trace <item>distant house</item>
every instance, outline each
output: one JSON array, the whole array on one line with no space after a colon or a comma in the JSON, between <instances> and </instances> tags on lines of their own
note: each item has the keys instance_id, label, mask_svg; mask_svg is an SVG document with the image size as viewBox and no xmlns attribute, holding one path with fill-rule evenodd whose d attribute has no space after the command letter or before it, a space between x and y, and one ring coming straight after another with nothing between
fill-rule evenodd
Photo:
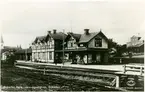
<instances>
[{"instance_id":1,"label":"distant house","mask_svg":"<svg viewBox=\"0 0 145 92\"><path fill-rule=\"evenodd\" d=\"M32 59L32 49L30 48L26 49L20 49L15 52L16 58L16 60L24 60L31 61Z\"/></svg>"},{"instance_id":2,"label":"distant house","mask_svg":"<svg viewBox=\"0 0 145 92\"><path fill-rule=\"evenodd\" d=\"M19 49L20 49L20 47L16 47L8 46L4 46L4 43L2 35L1 38L1 42L0 40L1 47L0 51L1 49L0 53L1 51L1 60L4 61L6 60L8 56L9 56L15 52Z\"/></svg>"},{"instance_id":3,"label":"distant house","mask_svg":"<svg viewBox=\"0 0 145 92\"><path fill-rule=\"evenodd\" d=\"M66 43L64 50L56 50L56 54L57 58L61 58L62 55L60 54L64 53L65 59L71 61L72 63L87 64L92 64L103 63L107 63L108 61L108 41L107 37L101 32L102 31L90 33L89 30L90 29L84 29L84 34L68 33L68 36L67 36L65 41ZM59 54L59 55L57 54L58 52Z\"/></svg>"},{"instance_id":4,"label":"distant house","mask_svg":"<svg viewBox=\"0 0 145 92\"><path fill-rule=\"evenodd\" d=\"M6 60L8 56L12 53L14 53L19 49L21 49L19 47L15 47L7 46L3 46L3 49L1 49L1 60Z\"/></svg>"},{"instance_id":5,"label":"distant house","mask_svg":"<svg viewBox=\"0 0 145 92\"><path fill-rule=\"evenodd\" d=\"M134 53L144 53L144 40L142 39L140 38L142 37L136 36L135 35L130 38L130 42L127 42L127 47L129 51L129 52Z\"/></svg>"}]
</instances>

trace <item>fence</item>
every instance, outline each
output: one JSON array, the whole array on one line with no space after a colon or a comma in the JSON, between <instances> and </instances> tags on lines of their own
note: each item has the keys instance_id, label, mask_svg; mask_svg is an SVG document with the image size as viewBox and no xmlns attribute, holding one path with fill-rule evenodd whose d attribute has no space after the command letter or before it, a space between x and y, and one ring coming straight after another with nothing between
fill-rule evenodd
<instances>
[{"instance_id":1,"label":"fence","mask_svg":"<svg viewBox=\"0 0 145 92\"><path fill-rule=\"evenodd\" d=\"M127 58L117 57L115 58L111 58L109 59L109 63L114 64L122 64L135 63L140 63L144 64L144 58Z\"/></svg>"},{"instance_id":2,"label":"fence","mask_svg":"<svg viewBox=\"0 0 145 92\"><path fill-rule=\"evenodd\" d=\"M124 65L124 71L123 72L125 73L129 71L135 72L139 72L141 76L144 72L144 66L138 65Z\"/></svg>"}]
</instances>

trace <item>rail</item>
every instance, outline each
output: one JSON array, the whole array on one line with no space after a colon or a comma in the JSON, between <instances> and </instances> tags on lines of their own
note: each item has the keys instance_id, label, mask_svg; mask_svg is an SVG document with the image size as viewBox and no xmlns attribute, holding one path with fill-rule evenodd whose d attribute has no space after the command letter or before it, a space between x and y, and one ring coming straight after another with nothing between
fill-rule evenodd
<instances>
[{"instance_id":1,"label":"rail","mask_svg":"<svg viewBox=\"0 0 145 92\"><path fill-rule=\"evenodd\" d=\"M127 73L128 71L137 72L141 75L143 75L144 71L144 66L142 65L124 65L124 69L123 73Z\"/></svg>"}]
</instances>

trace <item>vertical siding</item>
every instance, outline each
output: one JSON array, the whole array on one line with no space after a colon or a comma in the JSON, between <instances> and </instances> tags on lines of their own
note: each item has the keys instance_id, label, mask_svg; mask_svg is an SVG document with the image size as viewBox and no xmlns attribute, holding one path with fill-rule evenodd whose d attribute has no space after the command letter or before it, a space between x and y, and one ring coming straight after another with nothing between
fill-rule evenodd
<instances>
[{"instance_id":1,"label":"vertical siding","mask_svg":"<svg viewBox=\"0 0 145 92\"><path fill-rule=\"evenodd\" d=\"M35 45L32 45L32 61L34 61L35 59L40 59L43 62L43 61L53 62L54 61L54 47L51 46L54 46L54 40L52 39L52 42L51 43L48 40L47 45L49 45L50 46L45 48L46 44L41 44L39 45L37 44L38 45L38 48L35 47ZM50 58L49 58L49 52L52 52L52 60L50 60ZM38 58L38 52L40 56L40 58ZM51 45L50 45L51 44ZM53 45L52 44L53 44ZM34 54L35 53L35 54Z\"/></svg>"},{"instance_id":2,"label":"vertical siding","mask_svg":"<svg viewBox=\"0 0 145 92\"><path fill-rule=\"evenodd\" d=\"M70 38L67 43L67 49L76 49L78 47L76 43L75 45L76 40L72 37L70 37ZM70 47L71 43L71 40L70 39L74 39L73 42L73 47Z\"/></svg>"}]
</instances>

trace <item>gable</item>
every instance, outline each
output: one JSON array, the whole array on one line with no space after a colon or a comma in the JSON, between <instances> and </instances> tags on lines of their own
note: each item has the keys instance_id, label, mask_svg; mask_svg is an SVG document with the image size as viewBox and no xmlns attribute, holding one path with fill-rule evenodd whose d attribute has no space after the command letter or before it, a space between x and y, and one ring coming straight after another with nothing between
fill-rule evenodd
<instances>
[{"instance_id":1,"label":"gable","mask_svg":"<svg viewBox=\"0 0 145 92\"><path fill-rule=\"evenodd\" d=\"M33 43L34 44L39 42L42 43L46 42L46 36L40 36L36 37Z\"/></svg>"},{"instance_id":2,"label":"gable","mask_svg":"<svg viewBox=\"0 0 145 92\"><path fill-rule=\"evenodd\" d=\"M99 34L96 35L96 36L91 39L88 43L88 47L90 48L108 48L108 41L103 35ZM95 44L96 46L95 40L96 38L100 38L101 40L101 46L97 47L99 46L96 47Z\"/></svg>"},{"instance_id":3,"label":"gable","mask_svg":"<svg viewBox=\"0 0 145 92\"><path fill-rule=\"evenodd\" d=\"M85 43L90 42L93 38L94 40L94 37L98 36L96 35L101 35L107 42L108 40L108 39L100 30L99 32L89 33L87 36L86 34L82 34L80 39L79 43Z\"/></svg>"},{"instance_id":4,"label":"gable","mask_svg":"<svg viewBox=\"0 0 145 92\"><path fill-rule=\"evenodd\" d=\"M90 40L90 41L98 37L99 38L103 39L107 42L108 42L108 38L101 32L100 32L95 36Z\"/></svg>"},{"instance_id":5,"label":"gable","mask_svg":"<svg viewBox=\"0 0 145 92\"><path fill-rule=\"evenodd\" d=\"M37 43L41 43L41 42L38 38Z\"/></svg>"},{"instance_id":6,"label":"gable","mask_svg":"<svg viewBox=\"0 0 145 92\"><path fill-rule=\"evenodd\" d=\"M84 43L89 42L92 38L98 34L98 32L93 32L95 33L89 33L88 35L84 34L82 34L80 38L79 43Z\"/></svg>"},{"instance_id":7,"label":"gable","mask_svg":"<svg viewBox=\"0 0 145 92\"><path fill-rule=\"evenodd\" d=\"M68 41L72 41L72 40L76 41L74 37L71 36L68 40Z\"/></svg>"}]
</instances>

